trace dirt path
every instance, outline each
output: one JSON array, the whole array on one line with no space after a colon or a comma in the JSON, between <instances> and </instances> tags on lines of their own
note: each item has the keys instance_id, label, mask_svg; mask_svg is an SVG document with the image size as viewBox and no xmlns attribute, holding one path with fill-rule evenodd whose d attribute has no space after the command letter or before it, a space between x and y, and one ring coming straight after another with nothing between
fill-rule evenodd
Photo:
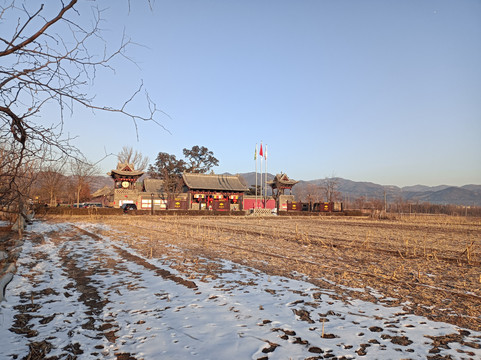
<instances>
[{"instance_id":1,"label":"dirt path","mask_svg":"<svg viewBox=\"0 0 481 360\"><path fill-rule=\"evenodd\" d=\"M47 357L51 359L74 358L79 355L96 358L112 354L118 359L131 359L130 354L122 352L116 345L118 326L115 313L111 311L114 297L143 286L139 274L131 269L129 264L134 264L143 269L149 269L155 277L171 281L182 286L188 291L194 291L196 287L195 283L172 274L167 270L157 268L144 260L114 245L106 246L99 237L76 227L63 226L46 234L30 234L26 252L20 261L24 285L32 290L18 292L19 304L12 307L16 311L15 320L10 329L13 333L23 335L26 339L42 337L41 330L35 328L35 324L42 325L43 330L47 330L48 324L55 323L55 332L66 332L66 337L59 342L59 338L49 335L38 341L28 342L29 352L25 359L42 359L55 348L61 350L57 355ZM97 343L87 351L82 345L84 335ZM116 276L110 283L108 277ZM47 242L54 246L46 246ZM42 315L45 311L49 315Z\"/></svg>"}]
</instances>

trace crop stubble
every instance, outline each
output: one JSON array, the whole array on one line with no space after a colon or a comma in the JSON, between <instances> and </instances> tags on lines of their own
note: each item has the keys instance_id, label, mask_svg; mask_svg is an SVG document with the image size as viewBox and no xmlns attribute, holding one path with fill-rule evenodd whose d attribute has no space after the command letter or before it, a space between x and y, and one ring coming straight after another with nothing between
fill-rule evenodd
<instances>
[{"instance_id":1,"label":"crop stubble","mask_svg":"<svg viewBox=\"0 0 481 360\"><path fill-rule=\"evenodd\" d=\"M311 282L319 286L336 290L340 299L355 298L392 305L402 305L404 310L436 320L448 322L481 332L481 219L438 217L412 217L395 220L376 220L361 218L319 217L242 217L154 216L123 216L118 217L98 217L90 220L108 224L121 233L110 232L103 234L115 239L117 233L121 239L129 238L130 245L146 255L161 258L191 279L216 276L217 267L206 259L226 259L264 271L269 274L293 277L305 277ZM82 222L86 218L70 218Z\"/></svg>"}]
</instances>

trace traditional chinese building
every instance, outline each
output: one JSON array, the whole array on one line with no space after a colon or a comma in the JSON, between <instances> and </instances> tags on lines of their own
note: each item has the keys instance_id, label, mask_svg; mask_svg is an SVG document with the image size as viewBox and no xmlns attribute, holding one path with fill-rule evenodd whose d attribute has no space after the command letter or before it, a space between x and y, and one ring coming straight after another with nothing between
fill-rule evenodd
<instances>
[{"instance_id":1,"label":"traditional chinese building","mask_svg":"<svg viewBox=\"0 0 481 360\"><path fill-rule=\"evenodd\" d=\"M277 190L280 195L285 195L285 190L289 190L291 192L293 186L299 182L300 181L292 180L294 179L289 179L287 175L282 173L280 174L276 174L276 175L272 181L267 182L268 186L269 184L273 190Z\"/></svg>"},{"instance_id":2,"label":"traditional chinese building","mask_svg":"<svg viewBox=\"0 0 481 360\"><path fill-rule=\"evenodd\" d=\"M114 191L108 195L110 205L114 207L120 207L125 203L135 203L139 210L205 210L226 211L247 210L250 206L244 207L245 193L249 190L245 180L239 175L230 175L187 173L183 173L181 185L178 192L167 191L165 181L158 179L145 179L141 185L138 180L143 175L143 171L136 171L132 164L119 163L116 169L107 174L114 180ZM274 208L275 204L273 198L265 198L264 208Z\"/></svg>"},{"instance_id":3,"label":"traditional chinese building","mask_svg":"<svg viewBox=\"0 0 481 360\"><path fill-rule=\"evenodd\" d=\"M101 204L102 207L106 207L110 206L114 196L114 189L108 186L106 186L94 192L91 196L91 202Z\"/></svg>"},{"instance_id":4,"label":"traditional chinese building","mask_svg":"<svg viewBox=\"0 0 481 360\"><path fill-rule=\"evenodd\" d=\"M184 192L188 192L192 210L202 210L207 209L221 211L238 210L242 210L242 202L244 193L249 190L243 178L239 175L223 175L213 174L183 173L184 188Z\"/></svg>"},{"instance_id":5,"label":"traditional chinese building","mask_svg":"<svg viewBox=\"0 0 481 360\"><path fill-rule=\"evenodd\" d=\"M276 175L272 181L266 183L271 186L274 198L276 199L278 211L293 210L301 210L299 209L288 209L289 204L296 206L292 192L292 187L299 182L295 180L291 179L285 174L281 173ZM289 190L289 195L285 194L285 190Z\"/></svg>"},{"instance_id":6,"label":"traditional chinese building","mask_svg":"<svg viewBox=\"0 0 481 360\"><path fill-rule=\"evenodd\" d=\"M114 181L114 188L113 201L112 205L115 207L119 207L126 203L132 203L137 204L138 200L138 194L141 189L137 189L137 185L136 184L138 180L144 173L140 171L135 170L133 164L122 163L118 163L117 168L108 173L109 177L110 175Z\"/></svg>"},{"instance_id":7,"label":"traditional chinese building","mask_svg":"<svg viewBox=\"0 0 481 360\"><path fill-rule=\"evenodd\" d=\"M186 210L190 209L188 199L188 194L180 192L173 193L166 191L164 180L158 179L144 179L143 184L142 192L139 192L138 203L138 209L147 210L151 210L153 204L153 210Z\"/></svg>"}]
</instances>

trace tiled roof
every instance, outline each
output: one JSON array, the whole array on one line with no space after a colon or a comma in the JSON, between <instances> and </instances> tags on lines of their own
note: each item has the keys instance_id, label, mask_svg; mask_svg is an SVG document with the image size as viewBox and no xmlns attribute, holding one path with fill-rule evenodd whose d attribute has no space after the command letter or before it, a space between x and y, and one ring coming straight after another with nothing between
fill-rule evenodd
<instances>
[{"instance_id":1,"label":"tiled roof","mask_svg":"<svg viewBox=\"0 0 481 360\"><path fill-rule=\"evenodd\" d=\"M146 179L143 181L144 185L145 192L150 193L159 193L163 192L163 180L157 179Z\"/></svg>"},{"instance_id":2,"label":"tiled roof","mask_svg":"<svg viewBox=\"0 0 481 360\"><path fill-rule=\"evenodd\" d=\"M227 175L209 174L187 173L183 173L183 179L186 185L190 189L206 190L223 191L237 191L241 192L248 191L247 185L245 183L243 178L239 175Z\"/></svg>"},{"instance_id":3,"label":"tiled roof","mask_svg":"<svg viewBox=\"0 0 481 360\"><path fill-rule=\"evenodd\" d=\"M117 168L118 169L112 170L107 174L109 175L113 177L114 177L114 173L115 174L122 176L140 176L144 174L144 172L135 170L133 164L122 163L118 163Z\"/></svg>"},{"instance_id":4,"label":"tiled roof","mask_svg":"<svg viewBox=\"0 0 481 360\"><path fill-rule=\"evenodd\" d=\"M111 176L112 176L115 174L122 176L139 176L139 177L145 173L141 171L127 171L111 170L111 172L107 174Z\"/></svg>"},{"instance_id":5,"label":"tiled roof","mask_svg":"<svg viewBox=\"0 0 481 360\"><path fill-rule=\"evenodd\" d=\"M268 181L267 183L272 186L272 185L276 186L278 184L290 186L292 186L300 182L292 179L289 179L287 175L282 173L280 174L276 174L276 175L272 181Z\"/></svg>"},{"instance_id":6,"label":"tiled roof","mask_svg":"<svg viewBox=\"0 0 481 360\"><path fill-rule=\"evenodd\" d=\"M99 189L92 194L91 196L94 197L107 196L113 193L114 189L110 186L104 186L103 188Z\"/></svg>"}]
</instances>

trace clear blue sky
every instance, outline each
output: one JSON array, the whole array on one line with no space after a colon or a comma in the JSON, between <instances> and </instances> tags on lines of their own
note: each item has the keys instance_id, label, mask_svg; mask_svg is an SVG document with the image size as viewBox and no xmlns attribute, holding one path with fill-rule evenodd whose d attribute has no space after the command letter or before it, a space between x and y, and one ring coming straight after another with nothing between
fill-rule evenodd
<instances>
[{"instance_id":1,"label":"clear blue sky","mask_svg":"<svg viewBox=\"0 0 481 360\"><path fill-rule=\"evenodd\" d=\"M255 170L254 147L262 140L269 150L268 171L272 173L284 172L294 179L312 180L333 175L353 180L398 185L481 184L481 1L477 0L338 0L236 0L155 0L152 10L135 0L129 15L127 2L111 2L111 8L105 9L103 27L110 46L119 43L123 28L133 41L143 45L131 47L128 55L137 62L138 67L128 62L116 61L116 74L99 72L94 89L98 102L117 105L136 88L142 78L152 100L169 116L158 114L157 118L171 133L152 123L139 123L138 140L131 120L112 114L77 110L65 129L79 138L75 142L91 161L97 161L105 153L118 153L125 144L147 155L152 163L159 152L168 152L182 158L182 149L200 145L208 147L221 162L214 172L247 172ZM115 167L116 159L111 157L101 163L103 173Z\"/></svg>"}]
</instances>

